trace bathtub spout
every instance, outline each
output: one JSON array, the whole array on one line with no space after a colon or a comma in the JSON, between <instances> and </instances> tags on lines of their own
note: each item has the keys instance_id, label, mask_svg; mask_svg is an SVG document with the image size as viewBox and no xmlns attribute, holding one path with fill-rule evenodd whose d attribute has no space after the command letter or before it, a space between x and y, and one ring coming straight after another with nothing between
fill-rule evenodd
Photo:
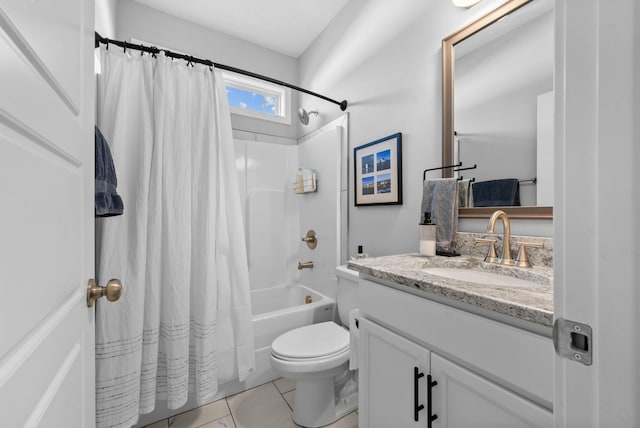
<instances>
[{"instance_id":1,"label":"bathtub spout","mask_svg":"<svg viewBox=\"0 0 640 428\"><path fill-rule=\"evenodd\" d=\"M299 262L298 265L298 270L306 269L310 269L314 267L313 262L314 261L309 261L307 262Z\"/></svg>"}]
</instances>

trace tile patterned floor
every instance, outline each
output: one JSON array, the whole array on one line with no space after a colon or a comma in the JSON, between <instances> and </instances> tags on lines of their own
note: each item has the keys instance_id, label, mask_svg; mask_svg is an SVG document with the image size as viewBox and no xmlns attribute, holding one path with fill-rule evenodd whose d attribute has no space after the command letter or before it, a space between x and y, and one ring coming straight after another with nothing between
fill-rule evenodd
<instances>
[{"instance_id":1,"label":"tile patterned floor","mask_svg":"<svg viewBox=\"0 0 640 428\"><path fill-rule=\"evenodd\" d=\"M292 420L291 416L295 392L295 381L283 378L276 380L201 407L146 426L145 428L292 428L299 427ZM327 427L329 428L358 428L357 412L353 412Z\"/></svg>"}]
</instances>

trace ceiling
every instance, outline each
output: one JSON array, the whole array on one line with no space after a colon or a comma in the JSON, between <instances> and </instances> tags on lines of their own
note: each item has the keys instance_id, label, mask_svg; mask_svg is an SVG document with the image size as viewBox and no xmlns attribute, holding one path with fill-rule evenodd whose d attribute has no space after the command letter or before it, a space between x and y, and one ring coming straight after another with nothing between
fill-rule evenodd
<instances>
[{"instance_id":1,"label":"ceiling","mask_svg":"<svg viewBox=\"0 0 640 428\"><path fill-rule=\"evenodd\" d=\"M318 1L304 0L204 0L133 0L136 2L166 13L230 35L235 37L284 54L295 58L299 57L343 7L349 0L322 0Z\"/></svg>"}]
</instances>

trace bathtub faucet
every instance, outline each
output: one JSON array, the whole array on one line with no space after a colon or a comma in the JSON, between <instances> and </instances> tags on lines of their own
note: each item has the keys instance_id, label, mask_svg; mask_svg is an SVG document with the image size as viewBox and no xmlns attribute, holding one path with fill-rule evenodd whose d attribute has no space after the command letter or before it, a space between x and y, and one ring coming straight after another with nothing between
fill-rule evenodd
<instances>
[{"instance_id":1,"label":"bathtub faucet","mask_svg":"<svg viewBox=\"0 0 640 428\"><path fill-rule=\"evenodd\" d=\"M314 261L309 261L307 262L299 262L298 265L298 270L306 269L310 269L314 267L313 262Z\"/></svg>"}]
</instances>

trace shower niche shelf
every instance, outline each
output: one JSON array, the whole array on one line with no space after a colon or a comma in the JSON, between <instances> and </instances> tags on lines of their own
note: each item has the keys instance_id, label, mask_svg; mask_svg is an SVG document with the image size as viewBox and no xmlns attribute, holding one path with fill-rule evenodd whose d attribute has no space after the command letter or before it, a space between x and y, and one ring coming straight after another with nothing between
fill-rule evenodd
<instances>
[{"instance_id":1,"label":"shower niche shelf","mask_svg":"<svg viewBox=\"0 0 640 428\"><path fill-rule=\"evenodd\" d=\"M296 194L301 194L312 193L317 192L317 182L316 171L312 169L304 168L299 168L298 171L295 182L293 184L293 189Z\"/></svg>"},{"instance_id":2,"label":"shower niche shelf","mask_svg":"<svg viewBox=\"0 0 640 428\"><path fill-rule=\"evenodd\" d=\"M294 188L294 192L297 194L302 194L313 193L317 192L317 180L312 181L314 182L303 182L306 183L306 187L304 187L305 185L304 183L302 188L299 187L298 183L293 184Z\"/></svg>"}]
</instances>

